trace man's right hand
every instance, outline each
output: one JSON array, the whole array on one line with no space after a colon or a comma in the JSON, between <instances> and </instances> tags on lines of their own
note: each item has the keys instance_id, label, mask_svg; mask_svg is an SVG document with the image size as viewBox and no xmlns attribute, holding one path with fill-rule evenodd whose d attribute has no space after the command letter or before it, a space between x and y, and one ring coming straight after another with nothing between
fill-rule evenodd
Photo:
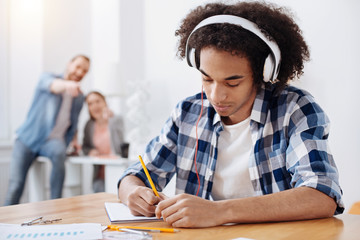
<instances>
[{"instance_id":1,"label":"man's right hand","mask_svg":"<svg viewBox=\"0 0 360 240\"><path fill-rule=\"evenodd\" d=\"M153 190L147 187L139 186L138 185L128 196L127 205L129 208L132 214L136 216L145 216L150 217L155 215L155 212L156 206L161 200L159 197L155 196Z\"/></svg>"},{"instance_id":2,"label":"man's right hand","mask_svg":"<svg viewBox=\"0 0 360 240\"><path fill-rule=\"evenodd\" d=\"M65 92L73 97L77 97L81 92L80 85L80 83L75 81L67 80L68 81L64 81L65 87Z\"/></svg>"},{"instance_id":3,"label":"man's right hand","mask_svg":"<svg viewBox=\"0 0 360 240\"><path fill-rule=\"evenodd\" d=\"M167 198L164 194L160 193L159 192L160 198L155 195L151 188L146 187L144 183L138 178L134 176L127 176L121 181L119 189L119 197L122 203L126 204L129 208L132 214L136 216L144 216L148 217L155 216L155 212L156 206L159 202Z\"/></svg>"},{"instance_id":4,"label":"man's right hand","mask_svg":"<svg viewBox=\"0 0 360 240\"><path fill-rule=\"evenodd\" d=\"M69 80L59 79L55 79L50 86L50 91L55 94L67 93L73 97L77 97L81 92L80 85L80 83L75 81Z\"/></svg>"}]
</instances>

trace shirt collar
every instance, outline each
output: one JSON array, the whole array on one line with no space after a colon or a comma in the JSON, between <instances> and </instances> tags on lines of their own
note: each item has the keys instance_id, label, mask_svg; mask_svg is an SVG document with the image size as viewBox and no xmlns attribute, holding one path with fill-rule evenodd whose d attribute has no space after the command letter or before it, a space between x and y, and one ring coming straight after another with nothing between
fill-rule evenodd
<instances>
[{"instance_id":1,"label":"shirt collar","mask_svg":"<svg viewBox=\"0 0 360 240\"><path fill-rule=\"evenodd\" d=\"M213 126L214 126L219 123L221 123L221 118L219 114L214 110L215 112L215 114L213 120ZM213 107L211 106L212 109L215 109Z\"/></svg>"},{"instance_id":2,"label":"shirt collar","mask_svg":"<svg viewBox=\"0 0 360 240\"><path fill-rule=\"evenodd\" d=\"M276 87L271 84L262 84L261 88L259 89L255 99L254 102L251 114L251 120L255 121L262 124L265 124L266 120L269 101L272 97L273 91Z\"/></svg>"}]
</instances>

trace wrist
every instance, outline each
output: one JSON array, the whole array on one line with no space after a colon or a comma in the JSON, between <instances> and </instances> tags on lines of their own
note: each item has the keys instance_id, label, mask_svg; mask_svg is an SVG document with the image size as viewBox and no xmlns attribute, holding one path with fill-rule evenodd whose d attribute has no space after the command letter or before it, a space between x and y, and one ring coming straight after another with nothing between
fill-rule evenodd
<instances>
[{"instance_id":1,"label":"wrist","mask_svg":"<svg viewBox=\"0 0 360 240\"><path fill-rule=\"evenodd\" d=\"M231 200L226 200L216 201L217 205L217 212L222 213L218 215L217 216L217 217L219 221L219 225L221 225L231 223L235 223L239 222L239 219L241 219L242 211L239 211L239 207L238 206L240 203L241 199L229 199Z\"/></svg>"},{"instance_id":2,"label":"wrist","mask_svg":"<svg viewBox=\"0 0 360 240\"><path fill-rule=\"evenodd\" d=\"M232 209L231 211L228 201L229 200L222 200L220 201L214 201L216 208L215 206L216 211L213 212L217 214L217 215L216 216L217 221L216 225L221 225L231 222L229 221L229 217L232 213ZM222 213L220 214L217 213Z\"/></svg>"}]
</instances>

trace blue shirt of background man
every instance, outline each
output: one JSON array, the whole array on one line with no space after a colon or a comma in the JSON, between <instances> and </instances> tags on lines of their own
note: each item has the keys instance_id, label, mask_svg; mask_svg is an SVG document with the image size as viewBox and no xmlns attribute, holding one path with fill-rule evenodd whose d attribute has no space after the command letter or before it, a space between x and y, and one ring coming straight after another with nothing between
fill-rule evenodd
<instances>
[{"instance_id":1,"label":"blue shirt of background man","mask_svg":"<svg viewBox=\"0 0 360 240\"><path fill-rule=\"evenodd\" d=\"M47 139L55 125L62 102L62 94L55 94L50 91L50 84L57 78L63 78L63 76L50 73L43 73L40 78L40 80L36 88L33 101L24 124L17 130L17 136L20 140L23 143L30 148L33 152L37 152ZM71 107L70 120L71 124L64 137L67 146L72 140L77 129L78 120L84 101L84 95L80 93L77 97L73 98Z\"/></svg>"}]
</instances>

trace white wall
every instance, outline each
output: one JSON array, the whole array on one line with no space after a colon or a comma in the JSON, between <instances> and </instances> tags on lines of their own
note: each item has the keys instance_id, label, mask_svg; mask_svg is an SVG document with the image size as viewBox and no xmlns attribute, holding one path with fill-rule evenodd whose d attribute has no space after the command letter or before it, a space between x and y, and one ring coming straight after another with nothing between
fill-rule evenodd
<instances>
[{"instance_id":1,"label":"white wall","mask_svg":"<svg viewBox=\"0 0 360 240\"><path fill-rule=\"evenodd\" d=\"M29 108L32 97L32 92L28 90L33 88L37 81L37 76L41 73L43 64L42 53L43 49L42 46L43 42L42 35L42 19L43 15L42 0L33 0L31 4L23 0L17 1L9 1L9 18L9 60L8 58L9 70L8 74L9 80L10 118L11 132L12 132L23 122L26 112L23 107Z\"/></svg>"},{"instance_id":2,"label":"white wall","mask_svg":"<svg viewBox=\"0 0 360 240\"><path fill-rule=\"evenodd\" d=\"M176 55L177 39L175 36L175 30L180 26L180 21L192 7L205 1L193 1L189 0L183 1L174 1L157 0L153 1L146 1L145 21L146 45L146 58L145 67L146 71L145 76L147 81L151 83L149 89L151 97L147 107L151 113L152 133L146 138L149 139L159 132L161 127L169 116L170 112L177 102L186 97L195 94L201 90L200 76L197 70L188 67L185 61L180 61ZM160 11L157 9L166 9L166 11Z\"/></svg>"},{"instance_id":3,"label":"white wall","mask_svg":"<svg viewBox=\"0 0 360 240\"><path fill-rule=\"evenodd\" d=\"M43 55L43 69L60 73L65 72L66 65L71 58L76 55L79 54L91 55L91 13L91 9L88 0L74 0L51 1L42 0L43 6L42 31L43 29ZM89 85L89 79L85 78L82 82L83 86Z\"/></svg>"},{"instance_id":4,"label":"white wall","mask_svg":"<svg viewBox=\"0 0 360 240\"><path fill-rule=\"evenodd\" d=\"M9 110L8 105L9 107L8 86L8 65L9 67L8 60L8 44L9 40L8 37L9 7L7 2L3 0L0 0L0 111L3 115L0 118L0 126L9 126ZM0 144L9 143L10 133L10 129L7 127L2 127L0 130Z\"/></svg>"},{"instance_id":5,"label":"white wall","mask_svg":"<svg viewBox=\"0 0 360 240\"><path fill-rule=\"evenodd\" d=\"M360 63L359 57L360 51L360 33L357 25L360 21L360 17L357 13L360 9L360 2L356 0L314 0L272 0L272 2L286 5L292 9L310 47L312 60L305 66L305 74L297 84L311 92L328 114L332 123L330 138L331 148L340 172L340 182L344 192L345 203L348 207L355 201L360 201L360 187L355 183L360 182L360 162L357 158L360 154L359 140L360 128L356 122L359 117L358 109L360 80L356 70ZM101 49L110 49L106 56L118 56L123 69L121 75L125 85L130 82L145 85L150 97L143 105L148 115L146 119L150 132L142 137L147 141L156 135L167 118L171 110L180 99L196 93L201 89L200 76L196 70L188 67L184 61L180 61L175 57L177 40L174 33L185 14L196 5L208 1L176 0L171 1L161 0L138 0L134 1L120 1L118 12L120 22L100 25L107 34L119 26L119 42L107 40L112 47L105 46ZM31 0L36 8L28 12L21 12L21 5L27 0L0 0L7 2L12 6L10 12L10 37L9 96L11 129L12 133L24 120L39 73L44 70L62 71L68 58L79 52L92 55L101 48L96 42L100 40L94 36L95 26L93 20L97 19L92 8L95 1L78 0L52 1ZM90 89L106 80L93 77L96 65L92 64L92 70L83 84L84 89ZM130 95L130 88L125 91L124 97ZM83 120L87 117L86 108L82 115ZM44 21L44 28L39 27L40 21ZM94 55L94 62L101 60ZM61 19L66 15L67 19Z\"/></svg>"}]
</instances>

